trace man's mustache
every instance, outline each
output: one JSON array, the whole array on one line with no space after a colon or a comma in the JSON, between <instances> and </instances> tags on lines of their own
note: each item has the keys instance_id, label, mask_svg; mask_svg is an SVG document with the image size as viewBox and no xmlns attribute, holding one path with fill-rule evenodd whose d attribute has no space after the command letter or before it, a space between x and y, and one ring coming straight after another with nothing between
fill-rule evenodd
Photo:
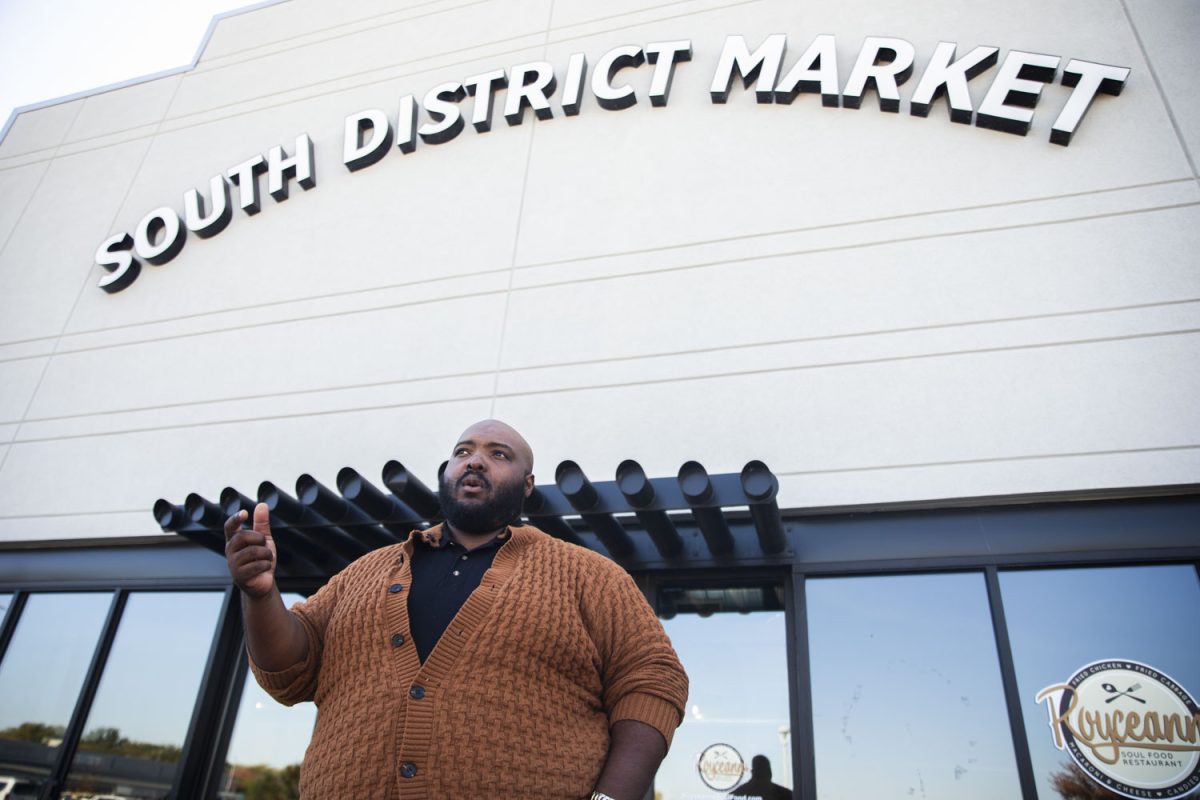
<instances>
[{"instance_id":1,"label":"man's mustache","mask_svg":"<svg viewBox=\"0 0 1200 800\"><path fill-rule=\"evenodd\" d=\"M472 470L467 470L456 482L455 486L458 488L462 486L465 480L469 477L475 477L483 486L483 487L490 490L492 487L490 482L483 473Z\"/></svg>"}]
</instances>

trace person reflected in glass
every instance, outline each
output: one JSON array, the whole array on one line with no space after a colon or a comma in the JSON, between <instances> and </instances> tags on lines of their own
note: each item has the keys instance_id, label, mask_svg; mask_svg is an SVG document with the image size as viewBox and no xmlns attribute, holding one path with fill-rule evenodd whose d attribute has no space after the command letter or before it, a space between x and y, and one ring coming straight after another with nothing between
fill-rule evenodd
<instances>
[{"instance_id":1,"label":"person reflected in glass","mask_svg":"<svg viewBox=\"0 0 1200 800\"><path fill-rule=\"evenodd\" d=\"M758 798L765 800L794 800L792 791L771 781L772 775L772 769L769 759L764 755L753 756L751 763L751 776L750 780L738 786L730 793L729 797Z\"/></svg>"}]
</instances>

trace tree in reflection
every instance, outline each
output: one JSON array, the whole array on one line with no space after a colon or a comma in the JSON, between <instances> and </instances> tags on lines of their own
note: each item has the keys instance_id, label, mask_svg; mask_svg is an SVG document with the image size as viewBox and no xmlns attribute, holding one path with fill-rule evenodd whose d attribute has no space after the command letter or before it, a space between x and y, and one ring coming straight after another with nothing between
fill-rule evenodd
<instances>
[{"instance_id":1,"label":"tree in reflection","mask_svg":"<svg viewBox=\"0 0 1200 800\"><path fill-rule=\"evenodd\" d=\"M181 748L174 745L157 744L132 741L121 736L119 729L108 727L99 727L85 734L78 745L80 750L147 759L170 763L178 762L181 754Z\"/></svg>"},{"instance_id":2,"label":"tree in reflection","mask_svg":"<svg viewBox=\"0 0 1200 800\"><path fill-rule=\"evenodd\" d=\"M55 746L61 741L65 731L65 727L36 722L24 722L19 725L5 729L0 731L0 738L16 741L24 741Z\"/></svg>"},{"instance_id":3,"label":"tree in reflection","mask_svg":"<svg viewBox=\"0 0 1200 800\"><path fill-rule=\"evenodd\" d=\"M179 760L181 753L180 746L132 741L122 736L118 728L98 727L83 736L79 744L79 750L104 753L174 763ZM31 742L57 747L65 733L65 727L35 722L24 722L17 726L0 730L0 739Z\"/></svg>"},{"instance_id":4,"label":"tree in reflection","mask_svg":"<svg viewBox=\"0 0 1200 800\"><path fill-rule=\"evenodd\" d=\"M1073 762L1063 762L1059 771L1051 774L1050 779L1051 787L1065 800L1123 800L1122 796L1112 792L1089 778L1084 771Z\"/></svg>"},{"instance_id":5,"label":"tree in reflection","mask_svg":"<svg viewBox=\"0 0 1200 800\"><path fill-rule=\"evenodd\" d=\"M238 792L247 800L294 800L299 797L299 784L300 764L292 764L279 769L263 765L244 766L240 765L229 767L229 783L231 789Z\"/></svg>"}]
</instances>

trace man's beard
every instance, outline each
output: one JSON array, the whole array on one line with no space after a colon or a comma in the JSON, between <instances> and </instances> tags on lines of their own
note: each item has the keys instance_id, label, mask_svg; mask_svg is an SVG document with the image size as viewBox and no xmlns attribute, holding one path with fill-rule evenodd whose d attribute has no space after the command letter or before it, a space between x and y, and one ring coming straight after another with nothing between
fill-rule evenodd
<instances>
[{"instance_id":1,"label":"man's beard","mask_svg":"<svg viewBox=\"0 0 1200 800\"><path fill-rule=\"evenodd\" d=\"M438 495L443 516L454 529L467 534L483 534L499 530L517 520L521 513L525 497L523 481L507 485L496 485L481 473L468 470L460 476L459 483L469 475L473 475L492 491L492 498L482 502L463 502L454 498L453 491L456 487L452 487L445 475L440 482Z\"/></svg>"}]
</instances>

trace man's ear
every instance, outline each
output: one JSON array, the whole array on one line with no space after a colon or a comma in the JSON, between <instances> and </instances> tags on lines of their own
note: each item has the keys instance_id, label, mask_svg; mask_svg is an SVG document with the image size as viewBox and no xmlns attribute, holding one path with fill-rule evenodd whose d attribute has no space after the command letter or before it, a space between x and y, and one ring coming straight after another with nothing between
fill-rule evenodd
<instances>
[{"instance_id":1,"label":"man's ear","mask_svg":"<svg viewBox=\"0 0 1200 800\"><path fill-rule=\"evenodd\" d=\"M527 499L531 495L535 485L535 477L531 472L525 476L525 490L524 495Z\"/></svg>"}]
</instances>

